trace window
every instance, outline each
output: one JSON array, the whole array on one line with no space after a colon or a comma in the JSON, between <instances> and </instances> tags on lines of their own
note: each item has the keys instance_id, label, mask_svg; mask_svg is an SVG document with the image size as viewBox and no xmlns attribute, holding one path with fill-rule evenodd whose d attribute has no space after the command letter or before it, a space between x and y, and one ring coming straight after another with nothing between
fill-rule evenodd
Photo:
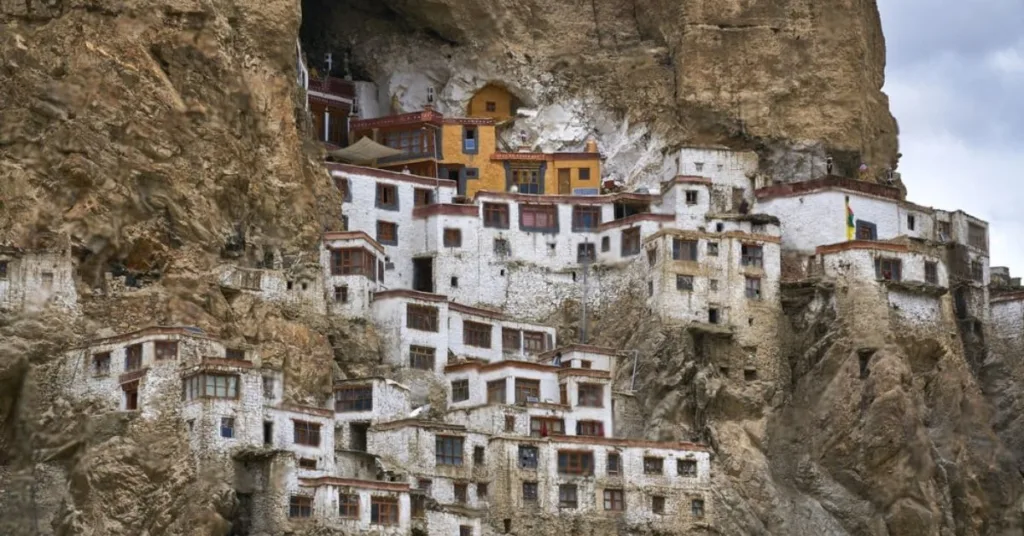
<instances>
[{"instance_id":1,"label":"window","mask_svg":"<svg viewBox=\"0 0 1024 536\"><path fill-rule=\"evenodd\" d=\"M950 222L946 221L938 221L937 224L938 236L940 241L944 242L948 241L951 237L951 226Z\"/></svg>"},{"instance_id":2,"label":"window","mask_svg":"<svg viewBox=\"0 0 1024 536\"><path fill-rule=\"evenodd\" d=\"M522 496L523 500L529 502L533 502L537 501L538 493L538 486L537 482L523 482L522 487Z\"/></svg>"},{"instance_id":3,"label":"window","mask_svg":"<svg viewBox=\"0 0 1024 536\"><path fill-rule=\"evenodd\" d=\"M576 232L593 231L601 224L601 206L574 206L573 211L572 230Z\"/></svg>"},{"instance_id":4,"label":"window","mask_svg":"<svg viewBox=\"0 0 1024 536\"><path fill-rule=\"evenodd\" d=\"M877 240L877 228L875 224L868 222L858 220L856 223L856 239L861 240Z\"/></svg>"},{"instance_id":5,"label":"window","mask_svg":"<svg viewBox=\"0 0 1024 536\"><path fill-rule=\"evenodd\" d=\"M693 477L697 476L697 462L694 460L682 460L680 458L677 462L677 472L679 476Z\"/></svg>"},{"instance_id":6,"label":"window","mask_svg":"<svg viewBox=\"0 0 1024 536\"><path fill-rule=\"evenodd\" d=\"M540 174L538 166L519 167L514 166L510 169L512 182L518 189L519 193L528 194L543 194L543 190L540 182Z\"/></svg>"},{"instance_id":7,"label":"window","mask_svg":"<svg viewBox=\"0 0 1024 536\"><path fill-rule=\"evenodd\" d=\"M406 313L407 319L407 327L421 331L438 332L438 310L436 307L412 304L407 304L407 309Z\"/></svg>"},{"instance_id":8,"label":"window","mask_svg":"<svg viewBox=\"0 0 1024 536\"><path fill-rule=\"evenodd\" d=\"M507 400L506 393L506 380L504 379L487 382L487 397L488 403L495 404L505 404Z\"/></svg>"},{"instance_id":9,"label":"window","mask_svg":"<svg viewBox=\"0 0 1024 536\"><path fill-rule=\"evenodd\" d=\"M938 284L937 267L937 263L933 262L927 262L926 260L924 274L925 272L925 282L932 284Z\"/></svg>"},{"instance_id":10,"label":"window","mask_svg":"<svg viewBox=\"0 0 1024 536\"><path fill-rule=\"evenodd\" d=\"M371 523L379 525L397 525L399 520L399 506L398 499L394 497L373 496L371 499Z\"/></svg>"},{"instance_id":11,"label":"window","mask_svg":"<svg viewBox=\"0 0 1024 536\"><path fill-rule=\"evenodd\" d=\"M677 290L684 291L693 291L693 276L677 274L676 277L676 286Z\"/></svg>"},{"instance_id":12,"label":"window","mask_svg":"<svg viewBox=\"0 0 1024 536\"><path fill-rule=\"evenodd\" d=\"M429 494L432 486L432 479L421 479L423 478L417 480L417 489Z\"/></svg>"},{"instance_id":13,"label":"window","mask_svg":"<svg viewBox=\"0 0 1024 536\"><path fill-rule=\"evenodd\" d=\"M500 257L505 257L511 255L511 249L508 240L501 238L495 238L493 244L494 254ZM504 275L503 270L501 275Z\"/></svg>"},{"instance_id":14,"label":"window","mask_svg":"<svg viewBox=\"0 0 1024 536\"><path fill-rule=\"evenodd\" d=\"M536 469L538 464L538 447L520 445L518 448L519 467L526 469Z\"/></svg>"},{"instance_id":15,"label":"window","mask_svg":"<svg viewBox=\"0 0 1024 536\"><path fill-rule=\"evenodd\" d=\"M719 254L719 242L709 241L707 244L707 252L708 256L713 256L717 257Z\"/></svg>"},{"instance_id":16,"label":"window","mask_svg":"<svg viewBox=\"0 0 1024 536\"><path fill-rule=\"evenodd\" d=\"M709 289L712 291L717 291L719 288L719 281L716 279L710 279L709 282Z\"/></svg>"},{"instance_id":17,"label":"window","mask_svg":"<svg viewBox=\"0 0 1024 536\"><path fill-rule=\"evenodd\" d=\"M348 299L348 286L334 286L334 301L337 303L347 303Z\"/></svg>"},{"instance_id":18,"label":"window","mask_svg":"<svg viewBox=\"0 0 1024 536\"><path fill-rule=\"evenodd\" d=\"M199 374L183 379L183 394L186 401L198 398L236 398L238 394L238 375L201 374Z\"/></svg>"},{"instance_id":19,"label":"window","mask_svg":"<svg viewBox=\"0 0 1024 536\"><path fill-rule=\"evenodd\" d=\"M437 436L435 441L436 451L436 465L462 466L463 458L463 438L459 437L445 436Z\"/></svg>"},{"instance_id":20,"label":"window","mask_svg":"<svg viewBox=\"0 0 1024 536\"><path fill-rule=\"evenodd\" d=\"M155 358L159 360L176 359L178 355L178 341L154 341Z\"/></svg>"},{"instance_id":21,"label":"window","mask_svg":"<svg viewBox=\"0 0 1024 536\"><path fill-rule=\"evenodd\" d=\"M459 483L457 482L453 484L454 498L457 503L464 504L467 502L468 489L468 485L465 483Z\"/></svg>"},{"instance_id":22,"label":"window","mask_svg":"<svg viewBox=\"0 0 1024 536\"><path fill-rule=\"evenodd\" d=\"M505 415L505 432L515 432L515 424L516 420L514 415Z\"/></svg>"},{"instance_id":23,"label":"window","mask_svg":"<svg viewBox=\"0 0 1024 536\"><path fill-rule=\"evenodd\" d=\"M225 359L242 361L246 360L245 352L243 349L235 348L225 348Z\"/></svg>"},{"instance_id":24,"label":"window","mask_svg":"<svg viewBox=\"0 0 1024 536\"><path fill-rule=\"evenodd\" d=\"M354 385L340 388L335 393L335 410L338 412L350 412L369 411L373 409L373 389L371 385Z\"/></svg>"},{"instance_id":25,"label":"window","mask_svg":"<svg viewBox=\"0 0 1024 536\"><path fill-rule=\"evenodd\" d=\"M589 475L593 473L593 454L589 452L573 451L558 451L558 472L564 474L578 474Z\"/></svg>"},{"instance_id":26,"label":"window","mask_svg":"<svg viewBox=\"0 0 1024 536\"><path fill-rule=\"evenodd\" d=\"M755 381L757 378L757 373L756 369L748 369L750 368L744 370L744 381Z\"/></svg>"},{"instance_id":27,"label":"window","mask_svg":"<svg viewBox=\"0 0 1024 536\"><path fill-rule=\"evenodd\" d=\"M693 499L691 502L691 516L698 518L704 518L704 501L701 499Z\"/></svg>"},{"instance_id":28,"label":"window","mask_svg":"<svg viewBox=\"0 0 1024 536\"><path fill-rule=\"evenodd\" d=\"M426 101L429 105L433 103L435 98L435 88L429 85L426 89Z\"/></svg>"},{"instance_id":29,"label":"window","mask_svg":"<svg viewBox=\"0 0 1024 536\"><path fill-rule=\"evenodd\" d=\"M531 417L530 422L531 436L538 437L545 437L552 434L564 435L564 422L562 419L537 417Z\"/></svg>"},{"instance_id":30,"label":"window","mask_svg":"<svg viewBox=\"0 0 1024 536\"><path fill-rule=\"evenodd\" d=\"M624 511L624 492L620 489L606 489L604 492L604 509L607 511Z\"/></svg>"},{"instance_id":31,"label":"window","mask_svg":"<svg viewBox=\"0 0 1024 536\"><path fill-rule=\"evenodd\" d=\"M523 331L523 347L526 352L531 353L536 353L545 351L548 348L546 343L547 339L546 334L541 332Z\"/></svg>"},{"instance_id":32,"label":"window","mask_svg":"<svg viewBox=\"0 0 1024 536\"><path fill-rule=\"evenodd\" d=\"M610 251L610 237L605 236L607 237L602 237L601 244L601 250L602 252L606 252Z\"/></svg>"},{"instance_id":33,"label":"window","mask_svg":"<svg viewBox=\"0 0 1024 536\"><path fill-rule=\"evenodd\" d=\"M698 202L698 190L687 190L685 193L685 200L687 205L696 205Z\"/></svg>"},{"instance_id":34,"label":"window","mask_svg":"<svg viewBox=\"0 0 1024 536\"><path fill-rule=\"evenodd\" d=\"M561 484L559 487L559 508L573 509L577 508L577 486L572 484Z\"/></svg>"},{"instance_id":35,"label":"window","mask_svg":"<svg viewBox=\"0 0 1024 536\"><path fill-rule=\"evenodd\" d=\"M604 437L603 428L603 423L600 421L577 421L577 436Z\"/></svg>"},{"instance_id":36,"label":"window","mask_svg":"<svg viewBox=\"0 0 1024 536\"><path fill-rule=\"evenodd\" d=\"M429 189L419 188L414 189L414 206L421 206L430 205L432 202L432 196L433 192Z\"/></svg>"},{"instance_id":37,"label":"window","mask_svg":"<svg viewBox=\"0 0 1024 536\"><path fill-rule=\"evenodd\" d=\"M540 398L540 384L539 380L534 380L515 378L515 403L522 404L529 402L537 402Z\"/></svg>"},{"instance_id":38,"label":"window","mask_svg":"<svg viewBox=\"0 0 1024 536\"><path fill-rule=\"evenodd\" d=\"M452 398L453 402L461 402L469 399L469 384L468 380L456 380L451 382Z\"/></svg>"},{"instance_id":39,"label":"window","mask_svg":"<svg viewBox=\"0 0 1024 536\"><path fill-rule=\"evenodd\" d=\"M488 496L488 483L477 483L477 498L480 500L486 500Z\"/></svg>"},{"instance_id":40,"label":"window","mask_svg":"<svg viewBox=\"0 0 1024 536\"><path fill-rule=\"evenodd\" d=\"M362 275L375 280L374 257L371 253L360 248L345 248L341 249L336 249L331 251L331 275Z\"/></svg>"},{"instance_id":41,"label":"window","mask_svg":"<svg viewBox=\"0 0 1024 536\"><path fill-rule=\"evenodd\" d=\"M462 244L462 237L461 230L456 228L445 228L443 234L443 241L444 247L459 248Z\"/></svg>"},{"instance_id":42,"label":"window","mask_svg":"<svg viewBox=\"0 0 1024 536\"><path fill-rule=\"evenodd\" d=\"M520 344L521 332L515 329L503 328L502 331L502 345L503 351L515 351L520 349Z\"/></svg>"},{"instance_id":43,"label":"window","mask_svg":"<svg viewBox=\"0 0 1024 536\"><path fill-rule=\"evenodd\" d=\"M759 267L763 267L763 248L759 245L749 245L745 244L741 246L741 266Z\"/></svg>"},{"instance_id":44,"label":"window","mask_svg":"<svg viewBox=\"0 0 1024 536\"><path fill-rule=\"evenodd\" d=\"M295 444L318 447L320 444L320 424L306 421L293 420L293 440Z\"/></svg>"},{"instance_id":45,"label":"window","mask_svg":"<svg viewBox=\"0 0 1024 536\"><path fill-rule=\"evenodd\" d=\"M611 476L620 474L621 470L621 466L620 455L617 453L611 453L611 452L607 454L607 461L606 466L607 474Z\"/></svg>"},{"instance_id":46,"label":"window","mask_svg":"<svg viewBox=\"0 0 1024 536\"><path fill-rule=\"evenodd\" d=\"M410 345L409 349L410 359L410 367L414 369L425 370L433 370L435 365L435 348L415 345Z\"/></svg>"},{"instance_id":47,"label":"window","mask_svg":"<svg viewBox=\"0 0 1024 536\"><path fill-rule=\"evenodd\" d=\"M8 275L9 261L4 260L0 260L0 279L7 279Z\"/></svg>"},{"instance_id":48,"label":"window","mask_svg":"<svg viewBox=\"0 0 1024 536\"><path fill-rule=\"evenodd\" d=\"M469 525L459 525L459 536L473 536L473 527Z\"/></svg>"},{"instance_id":49,"label":"window","mask_svg":"<svg viewBox=\"0 0 1024 536\"><path fill-rule=\"evenodd\" d=\"M342 215L341 217L342 223L341 221L342 226L341 230L344 231L348 231L349 229L349 219L347 215Z\"/></svg>"},{"instance_id":50,"label":"window","mask_svg":"<svg viewBox=\"0 0 1024 536\"><path fill-rule=\"evenodd\" d=\"M478 131L476 126L463 126L463 154L474 154L478 153Z\"/></svg>"},{"instance_id":51,"label":"window","mask_svg":"<svg viewBox=\"0 0 1024 536\"><path fill-rule=\"evenodd\" d=\"M577 263L595 262L596 258L596 251L595 244L591 243L582 243L577 245Z\"/></svg>"},{"instance_id":52,"label":"window","mask_svg":"<svg viewBox=\"0 0 1024 536\"><path fill-rule=\"evenodd\" d=\"M875 265L876 279L894 281L901 281L901 262L899 259L885 258L875 258Z\"/></svg>"},{"instance_id":53,"label":"window","mask_svg":"<svg viewBox=\"0 0 1024 536\"><path fill-rule=\"evenodd\" d=\"M126 372L140 369L142 366L142 344L134 344L126 348L125 367Z\"/></svg>"},{"instance_id":54,"label":"window","mask_svg":"<svg viewBox=\"0 0 1024 536\"><path fill-rule=\"evenodd\" d=\"M530 205L524 204L520 206L520 229L525 231L548 232L558 232L557 205Z\"/></svg>"},{"instance_id":55,"label":"window","mask_svg":"<svg viewBox=\"0 0 1024 536\"><path fill-rule=\"evenodd\" d=\"M290 497L289 504L289 518L308 518L312 516L312 509L313 501L312 497L304 496L298 496L294 495Z\"/></svg>"},{"instance_id":56,"label":"window","mask_svg":"<svg viewBox=\"0 0 1024 536\"><path fill-rule=\"evenodd\" d=\"M271 399L271 400L275 398L275 378L272 376L263 376L262 379L263 394L264 398Z\"/></svg>"},{"instance_id":57,"label":"window","mask_svg":"<svg viewBox=\"0 0 1024 536\"><path fill-rule=\"evenodd\" d=\"M915 226L916 222L915 220L915 216L911 214L907 214L907 225L909 230L915 230Z\"/></svg>"},{"instance_id":58,"label":"window","mask_svg":"<svg viewBox=\"0 0 1024 536\"><path fill-rule=\"evenodd\" d=\"M690 261L694 261L698 260L697 241L674 238L673 241L673 251L672 256L673 260Z\"/></svg>"},{"instance_id":59,"label":"window","mask_svg":"<svg viewBox=\"0 0 1024 536\"><path fill-rule=\"evenodd\" d=\"M51 272L41 272L40 276L41 278L41 285L44 290L51 290L53 285L54 274Z\"/></svg>"},{"instance_id":60,"label":"window","mask_svg":"<svg viewBox=\"0 0 1024 536\"><path fill-rule=\"evenodd\" d=\"M708 308L708 322L711 324L718 324L720 319L719 310L716 308Z\"/></svg>"},{"instance_id":61,"label":"window","mask_svg":"<svg viewBox=\"0 0 1024 536\"><path fill-rule=\"evenodd\" d=\"M343 518L352 519L359 519L359 496L355 494L339 494L339 516Z\"/></svg>"},{"instance_id":62,"label":"window","mask_svg":"<svg viewBox=\"0 0 1024 536\"><path fill-rule=\"evenodd\" d=\"M222 417L220 421L220 436L224 438L234 438L234 427L235 423L233 417Z\"/></svg>"},{"instance_id":63,"label":"window","mask_svg":"<svg viewBox=\"0 0 1024 536\"><path fill-rule=\"evenodd\" d=\"M485 108L487 112L496 112L496 102L490 101L485 101Z\"/></svg>"},{"instance_id":64,"label":"window","mask_svg":"<svg viewBox=\"0 0 1024 536\"><path fill-rule=\"evenodd\" d=\"M562 383L559 387L559 403L564 405L568 405L570 403L568 402L567 385Z\"/></svg>"},{"instance_id":65,"label":"window","mask_svg":"<svg viewBox=\"0 0 1024 536\"><path fill-rule=\"evenodd\" d=\"M317 467L317 463L315 459L305 458L300 458L298 461L298 467L301 469L315 470Z\"/></svg>"},{"instance_id":66,"label":"window","mask_svg":"<svg viewBox=\"0 0 1024 536\"><path fill-rule=\"evenodd\" d=\"M663 474L663 458L657 457L644 457L643 462L644 474L659 475Z\"/></svg>"},{"instance_id":67,"label":"window","mask_svg":"<svg viewBox=\"0 0 1024 536\"><path fill-rule=\"evenodd\" d=\"M139 394L138 392L139 382L135 381L122 385L122 389L124 394L124 404L125 410L132 411L138 409L139 399Z\"/></svg>"},{"instance_id":68,"label":"window","mask_svg":"<svg viewBox=\"0 0 1024 536\"><path fill-rule=\"evenodd\" d=\"M756 300L761 298L761 279L759 278L745 277L745 294L746 298Z\"/></svg>"},{"instance_id":69,"label":"window","mask_svg":"<svg viewBox=\"0 0 1024 536\"><path fill-rule=\"evenodd\" d=\"M467 345L482 348L491 348L491 341L492 325L468 321L463 321L463 343Z\"/></svg>"},{"instance_id":70,"label":"window","mask_svg":"<svg viewBox=\"0 0 1024 536\"><path fill-rule=\"evenodd\" d=\"M984 273L983 266L982 262L976 260L972 260L970 264L971 276L972 280L982 282L984 278Z\"/></svg>"},{"instance_id":71,"label":"window","mask_svg":"<svg viewBox=\"0 0 1024 536\"><path fill-rule=\"evenodd\" d=\"M395 223L377 220L377 231L376 238L379 243L387 245L397 245L398 241L397 234L397 224Z\"/></svg>"},{"instance_id":72,"label":"window","mask_svg":"<svg viewBox=\"0 0 1024 536\"><path fill-rule=\"evenodd\" d=\"M376 197L375 206L378 208L388 210L398 210L398 196L397 187L398 186L378 183L376 186Z\"/></svg>"},{"instance_id":73,"label":"window","mask_svg":"<svg viewBox=\"0 0 1024 536\"><path fill-rule=\"evenodd\" d=\"M640 228L632 228L622 231L621 236L621 256L628 256L638 254L641 248L640 232Z\"/></svg>"},{"instance_id":74,"label":"window","mask_svg":"<svg viewBox=\"0 0 1024 536\"><path fill-rule=\"evenodd\" d=\"M473 458L474 464L485 464L485 448L482 446L475 446L474 451Z\"/></svg>"},{"instance_id":75,"label":"window","mask_svg":"<svg viewBox=\"0 0 1024 536\"><path fill-rule=\"evenodd\" d=\"M410 497L411 517L414 519L422 519L426 517L426 498L424 495L416 494L411 494Z\"/></svg>"},{"instance_id":76,"label":"window","mask_svg":"<svg viewBox=\"0 0 1024 536\"><path fill-rule=\"evenodd\" d=\"M578 390L578 406L595 407L603 407L603 386L599 384L580 384Z\"/></svg>"},{"instance_id":77,"label":"window","mask_svg":"<svg viewBox=\"0 0 1024 536\"><path fill-rule=\"evenodd\" d=\"M111 356L110 352L105 352L101 353L95 354L92 357L93 372L94 376L107 376L110 372L110 368Z\"/></svg>"},{"instance_id":78,"label":"window","mask_svg":"<svg viewBox=\"0 0 1024 536\"><path fill-rule=\"evenodd\" d=\"M648 263L651 267L656 263L657 259L657 247L655 246L648 249L647 252L647 257Z\"/></svg>"},{"instance_id":79,"label":"window","mask_svg":"<svg viewBox=\"0 0 1024 536\"><path fill-rule=\"evenodd\" d=\"M509 207L507 204L487 203L483 203L484 227L507 229L509 228Z\"/></svg>"},{"instance_id":80,"label":"window","mask_svg":"<svg viewBox=\"0 0 1024 536\"><path fill-rule=\"evenodd\" d=\"M590 180L591 176L591 168L578 168L578 177L580 181L585 181Z\"/></svg>"},{"instance_id":81,"label":"window","mask_svg":"<svg viewBox=\"0 0 1024 536\"><path fill-rule=\"evenodd\" d=\"M652 496L652 513L659 514L665 514L665 496Z\"/></svg>"},{"instance_id":82,"label":"window","mask_svg":"<svg viewBox=\"0 0 1024 536\"><path fill-rule=\"evenodd\" d=\"M983 250L987 250L986 228L981 225L972 222L968 222L968 245Z\"/></svg>"}]
</instances>

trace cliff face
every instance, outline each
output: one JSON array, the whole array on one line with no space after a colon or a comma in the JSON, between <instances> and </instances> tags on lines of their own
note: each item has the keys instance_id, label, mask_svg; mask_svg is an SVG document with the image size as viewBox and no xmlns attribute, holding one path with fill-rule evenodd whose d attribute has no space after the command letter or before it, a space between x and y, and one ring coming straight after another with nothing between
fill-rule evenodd
<instances>
[{"instance_id":1,"label":"cliff face","mask_svg":"<svg viewBox=\"0 0 1024 536\"><path fill-rule=\"evenodd\" d=\"M823 173L825 153L834 155L838 171L852 176L863 159L878 174L896 161L897 129L882 90L886 52L876 5L871 1L821 3L805 0L695 2L660 0L600 0L561 2L500 0L484 4L460 0L404 1L306 0L303 36L311 52L351 50L356 73L368 76L399 94L421 92L425 82L437 85L442 103L460 109L466 94L493 80L515 91L527 106L540 108L540 119L516 124L555 144L577 145L587 133L597 133L612 169L627 177L645 167L660 165L661 151L684 144L711 143L757 149L773 164L766 170L785 180ZM411 109L423 103L412 96L397 99L400 107ZM547 108L557 108L548 126L543 117ZM782 150L798 152L781 159ZM320 54L309 54L315 64Z\"/></svg>"}]
</instances>

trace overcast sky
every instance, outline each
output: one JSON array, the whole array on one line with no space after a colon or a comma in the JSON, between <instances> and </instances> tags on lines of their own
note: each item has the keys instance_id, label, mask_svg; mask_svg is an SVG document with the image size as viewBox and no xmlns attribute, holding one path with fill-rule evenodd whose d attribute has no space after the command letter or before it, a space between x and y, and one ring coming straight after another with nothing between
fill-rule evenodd
<instances>
[{"instance_id":1,"label":"overcast sky","mask_svg":"<svg viewBox=\"0 0 1024 536\"><path fill-rule=\"evenodd\" d=\"M887 81L884 89L900 127L901 171L910 201L939 208L963 210L989 222L992 266L1010 266L1012 275L1024 276L1024 163L1024 0L878 0L887 44Z\"/></svg>"}]
</instances>

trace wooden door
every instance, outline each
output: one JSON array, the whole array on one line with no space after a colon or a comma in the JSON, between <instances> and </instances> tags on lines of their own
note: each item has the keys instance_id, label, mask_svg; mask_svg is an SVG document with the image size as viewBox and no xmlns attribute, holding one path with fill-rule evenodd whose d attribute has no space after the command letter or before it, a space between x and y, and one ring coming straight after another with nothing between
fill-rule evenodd
<instances>
[{"instance_id":1,"label":"wooden door","mask_svg":"<svg viewBox=\"0 0 1024 536\"><path fill-rule=\"evenodd\" d=\"M558 169L558 193L562 195L567 195L571 194L571 178L570 180L571 169Z\"/></svg>"}]
</instances>

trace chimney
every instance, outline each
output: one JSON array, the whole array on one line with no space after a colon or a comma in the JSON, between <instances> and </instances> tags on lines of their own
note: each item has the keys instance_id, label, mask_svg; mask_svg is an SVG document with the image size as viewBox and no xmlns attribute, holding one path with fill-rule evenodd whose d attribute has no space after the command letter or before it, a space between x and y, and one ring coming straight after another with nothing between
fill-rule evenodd
<instances>
[{"instance_id":1,"label":"chimney","mask_svg":"<svg viewBox=\"0 0 1024 536\"><path fill-rule=\"evenodd\" d=\"M586 140L585 147L585 153L597 153L599 152L597 143L593 136L591 136Z\"/></svg>"}]
</instances>

